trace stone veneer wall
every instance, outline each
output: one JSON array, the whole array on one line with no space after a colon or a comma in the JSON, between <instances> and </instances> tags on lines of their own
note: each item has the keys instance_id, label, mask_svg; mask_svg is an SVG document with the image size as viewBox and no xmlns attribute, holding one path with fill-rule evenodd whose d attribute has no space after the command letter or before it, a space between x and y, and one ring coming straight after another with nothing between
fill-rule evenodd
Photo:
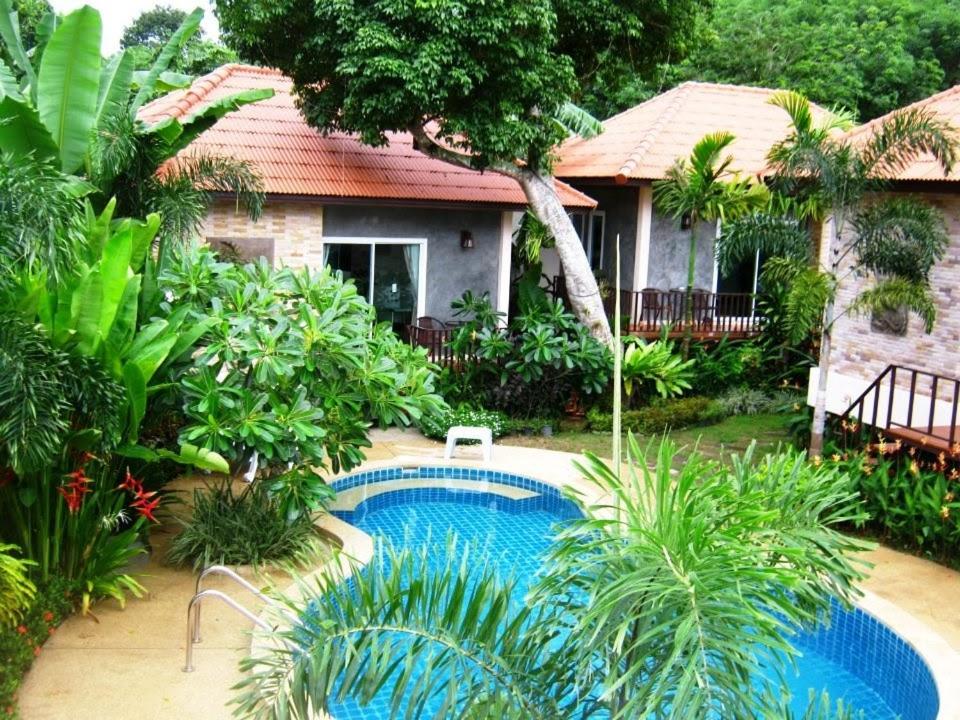
<instances>
[{"instance_id":1,"label":"stone veneer wall","mask_svg":"<svg viewBox=\"0 0 960 720\"><path fill-rule=\"evenodd\" d=\"M914 315L910 316L907 334L903 337L872 331L870 315L855 317L847 315L840 319L835 326L833 351L831 355L831 373L872 381L890 364L899 364L960 379L960 195L946 194L929 194L921 197L940 209L944 216L950 237L950 244L945 257L932 271L931 282L936 300L938 316L932 334L925 333L920 319ZM841 288L838 298L838 308L846 307L865 282L848 279Z\"/></svg>"},{"instance_id":2,"label":"stone veneer wall","mask_svg":"<svg viewBox=\"0 0 960 720\"><path fill-rule=\"evenodd\" d=\"M204 222L201 234L202 238L272 238L275 242L274 256L277 263L281 261L292 267L298 268L306 265L319 268L322 263L322 246L324 206L315 201L287 200L268 197L259 220L254 224L242 208L238 209L234 201L227 199L217 199Z\"/></svg>"}]
</instances>

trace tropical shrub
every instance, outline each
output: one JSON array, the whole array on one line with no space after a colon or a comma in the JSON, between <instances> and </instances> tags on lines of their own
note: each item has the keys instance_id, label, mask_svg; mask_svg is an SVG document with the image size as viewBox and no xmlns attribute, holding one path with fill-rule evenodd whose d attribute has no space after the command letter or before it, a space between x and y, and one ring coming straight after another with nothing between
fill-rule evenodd
<instances>
[{"instance_id":1,"label":"tropical shrub","mask_svg":"<svg viewBox=\"0 0 960 720\"><path fill-rule=\"evenodd\" d=\"M635 410L623 411L621 418L622 430L648 434L658 434L670 430L676 430L694 426L710 425L722 421L728 414L723 406L717 401L701 396L694 396L686 398L670 399L656 401L645 407ZM612 414L597 408L591 408L587 415L588 428L598 432L608 432L612 430L613 422Z\"/></svg>"},{"instance_id":2,"label":"tropical shrub","mask_svg":"<svg viewBox=\"0 0 960 720\"><path fill-rule=\"evenodd\" d=\"M719 395L716 400L728 415L753 415L767 413L790 413L798 411L806 401L804 395L798 390L787 387L772 391L754 387L741 386L730 388Z\"/></svg>"},{"instance_id":3,"label":"tropical shrub","mask_svg":"<svg viewBox=\"0 0 960 720\"><path fill-rule=\"evenodd\" d=\"M69 583L60 579L55 579L50 582L40 586L19 621L13 625L4 624L0 625L0 668L0 708L4 709L5 717L16 718L16 694L25 674L41 651L42 646L74 608Z\"/></svg>"},{"instance_id":4,"label":"tropical shrub","mask_svg":"<svg viewBox=\"0 0 960 720\"><path fill-rule=\"evenodd\" d=\"M628 397L644 397L654 393L664 398L680 395L686 390L690 389L694 362L690 360L683 360L681 355L675 351L673 342L666 340L660 340L648 343L638 338L628 337L623 340L624 353L621 365L624 391Z\"/></svg>"},{"instance_id":5,"label":"tropical shrub","mask_svg":"<svg viewBox=\"0 0 960 720\"><path fill-rule=\"evenodd\" d=\"M354 286L328 268L319 271L275 269L263 262L243 266L219 262L215 253L207 247L182 248L158 279L163 300L159 313L168 320L186 312L192 323L209 328L187 365L177 370L187 424L181 431L181 440L225 455L237 469L246 465L254 454L270 467L290 463L345 471L362 462L369 423L410 425L426 413L437 413L446 406L434 388L434 372L424 350L401 342L386 324L376 324L374 311Z\"/></svg>"},{"instance_id":6,"label":"tropical shrub","mask_svg":"<svg viewBox=\"0 0 960 720\"><path fill-rule=\"evenodd\" d=\"M468 402L503 411L514 417L559 416L574 391L583 395L599 395L608 386L612 369L612 357L606 347L592 338L589 331L559 301L521 302L521 310L506 326L501 315L494 310L486 293L479 297L468 291L452 305L456 317L465 319L452 335L451 348L462 361L456 369L446 370L443 393L448 400Z\"/></svg>"},{"instance_id":7,"label":"tropical shrub","mask_svg":"<svg viewBox=\"0 0 960 720\"><path fill-rule=\"evenodd\" d=\"M889 542L911 549L938 560L955 564L960 550L960 471L956 470L955 458L942 453L940 457L930 458L914 449L882 440L869 446L862 452L831 451L823 460L824 464L849 473L861 498L867 519L859 525Z\"/></svg>"},{"instance_id":8,"label":"tropical shrub","mask_svg":"<svg viewBox=\"0 0 960 720\"><path fill-rule=\"evenodd\" d=\"M850 556L867 545L836 530L859 516L847 477L833 469L815 468L796 452L755 458L752 449L726 467L705 461L695 454L679 463L674 446L665 440L650 454L628 442L630 466L623 476L591 455L581 470L603 501L582 506L586 517L567 523L545 561L546 572L521 604L513 593L515 582L457 548L438 569L426 549L384 550L364 569L355 566L349 584L330 566L313 582L305 583L290 609L297 613L306 600L316 610L315 620L278 633L297 650L278 644L245 661L240 712L247 716L267 717L325 711L332 693L366 703L383 687L396 707L418 707L430 698L442 702L438 717L560 718L565 717L776 717L786 691L784 673L760 673L764 666L784 671L796 651L788 640L798 627L812 628L829 615L832 596L849 602L861 576Z\"/></svg>"},{"instance_id":9,"label":"tropical shrub","mask_svg":"<svg viewBox=\"0 0 960 720\"><path fill-rule=\"evenodd\" d=\"M461 405L456 408L437 414L425 415L420 419L419 428L426 437L444 440L450 428L457 425L483 427L490 429L494 438L500 437L509 433L513 427L510 420L503 412L473 408L467 405Z\"/></svg>"},{"instance_id":10,"label":"tropical shrub","mask_svg":"<svg viewBox=\"0 0 960 720\"><path fill-rule=\"evenodd\" d=\"M260 565L271 562L302 559L316 552L321 545L310 512L292 512L289 493L285 495L263 481L256 481L246 485L239 493L228 478L194 491L191 518L181 521L183 530L172 540L168 553L168 560L178 566L191 565L197 570L212 564L243 564ZM332 491L316 504L319 509L332 495Z\"/></svg>"},{"instance_id":11,"label":"tropical shrub","mask_svg":"<svg viewBox=\"0 0 960 720\"><path fill-rule=\"evenodd\" d=\"M36 592L36 587L30 580L28 576L30 561L17 557L19 550L15 545L0 543L0 627L14 625L20 618L23 611L32 601Z\"/></svg>"},{"instance_id":12,"label":"tropical shrub","mask_svg":"<svg viewBox=\"0 0 960 720\"><path fill-rule=\"evenodd\" d=\"M764 375L765 355L762 349L757 343L750 341L733 342L724 337L717 344L697 343L693 345L691 356L694 361L691 383L695 392L707 395L715 395L731 387L747 384L755 386L767 385L771 379Z\"/></svg>"}]
</instances>

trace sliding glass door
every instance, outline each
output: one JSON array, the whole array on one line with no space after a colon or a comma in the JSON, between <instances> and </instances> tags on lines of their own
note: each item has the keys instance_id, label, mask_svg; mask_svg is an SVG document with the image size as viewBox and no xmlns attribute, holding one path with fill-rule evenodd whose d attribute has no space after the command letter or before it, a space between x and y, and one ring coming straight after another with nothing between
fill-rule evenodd
<instances>
[{"instance_id":1,"label":"sliding glass door","mask_svg":"<svg viewBox=\"0 0 960 720\"><path fill-rule=\"evenodd\" d=\"M359 292L376 308L378 320L390 322L397 331L425 313L425 295L426 241L421 239L337 238L326 238L324 242L324 262L334 269L343 272L344 278L353 280Z\"/></svg>"}]
</instances>

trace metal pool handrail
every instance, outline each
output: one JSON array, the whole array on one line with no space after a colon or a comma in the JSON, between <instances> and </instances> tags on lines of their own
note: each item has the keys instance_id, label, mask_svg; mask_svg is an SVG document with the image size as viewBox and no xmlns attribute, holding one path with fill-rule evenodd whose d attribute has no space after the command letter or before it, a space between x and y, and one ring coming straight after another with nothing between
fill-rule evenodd
<instances>
[{"instance_id":1,"label":"metal pool handrail","mask_svg":"<svg viewBox=\"0 0 960 720\"><path fill-rule=\"evenodd\" d=\"M193 672L192 659L193 644L200 642L201 599L208 597L218 598L262 628L271 631L275 629L252 612L224 592L210 589L202 590L203 580L210 575L221 575L229 578L269 606L280 611L292 622L296 621L295 614L262 592L230 568L222 565L213 565L204 569L198 576L195 587L195 593L188 606L187 617L187 642L184 672Z\"/></svg>"}]
</instances>

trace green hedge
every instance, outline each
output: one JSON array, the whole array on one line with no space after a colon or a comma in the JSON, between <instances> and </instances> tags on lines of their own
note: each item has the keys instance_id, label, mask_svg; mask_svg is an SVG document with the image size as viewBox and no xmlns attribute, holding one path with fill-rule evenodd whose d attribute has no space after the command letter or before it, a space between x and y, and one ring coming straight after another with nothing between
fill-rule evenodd
<instances>
[{"instance_id":1,"label":"green hedge","mask_svg":"<svg viewBox=\"0 0 960 720\"><path fill-rule=\"evenodd\" d=\"M659 433L669 429L680 429L693 426L714 424L724 419L727 414L721 404L710 398L696 396L683 398L659 401L643 408L622 413L622 430L647 434ZM588 424L591 430L607 432L612 431L612 414L591 408L587 415Z\"/></svg>"}]
</instances>

